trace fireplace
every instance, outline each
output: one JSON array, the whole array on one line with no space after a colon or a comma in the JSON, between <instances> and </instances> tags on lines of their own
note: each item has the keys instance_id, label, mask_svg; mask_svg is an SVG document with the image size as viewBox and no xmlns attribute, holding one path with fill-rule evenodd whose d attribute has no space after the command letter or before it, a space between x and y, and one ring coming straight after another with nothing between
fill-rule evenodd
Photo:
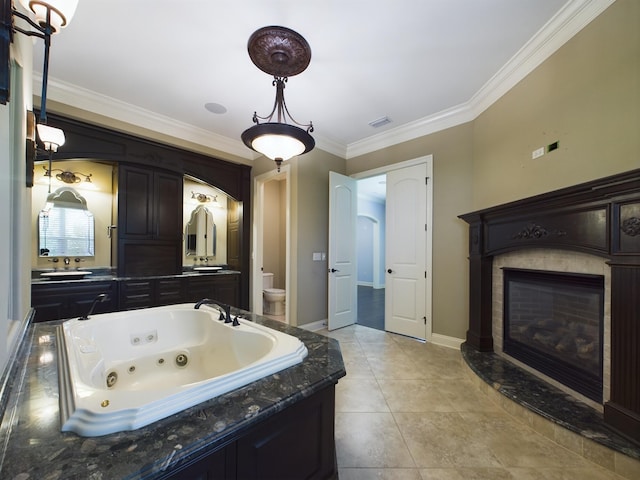
<instances>
[{"instance_id":1,"label":"fireplace","mask_svg":"<svg viewBox=\"0 0 640 480\"><path fill-rule=\"evenodd\" d=\"M593 344L585 338L580 340L586 349L604 346L604 369L602 363L602 352L588 362L598 361L600 365L588 369L598 382L605 383L601 389L585 387L585 397L598 399L606 423L635 441L640 443L640 294L640 168L609 177L470 213L460 216L469 226L469 327L466 340L467 347L483 352L502 348L504 331L493 329L494 307L494 259L536 250L542 255L551 250L600 258L606 266L608 279L605 283L604 326L594 327L599 331ZM595 299L596 304L602 301L602 294L587 294ZM565 364L586 363L577 362L575 358L562 360ZM522 340L519 336L510 334L511 340ZM543 338L550 332L542 332L538 338ZM550 356L547 350L537 356ZM564 378L560 383L567 384L571 379Z\"/></svg>"},{"instance_id":2,"label":"fireplace","mask_svg":"<svg viewBox=\"0 0 640 480\"><path fill-rule=\"evenodd\" d=\"M602 403L603 382L604 278L600 276L572 273L514 269L504 269L504 319L503 352L596 402Z\"/></svg>"}]
</instances>

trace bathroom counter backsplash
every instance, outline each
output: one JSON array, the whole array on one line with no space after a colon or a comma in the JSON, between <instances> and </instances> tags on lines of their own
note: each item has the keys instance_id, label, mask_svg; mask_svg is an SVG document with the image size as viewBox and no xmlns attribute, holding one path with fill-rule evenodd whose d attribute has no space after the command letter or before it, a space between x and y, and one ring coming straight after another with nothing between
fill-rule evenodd
<instances>
[{"instance_id":1,"label":"bathroom counter backsplash","mask_svg":"<svg viewBox=\"0 0 640 480\"><path fill-rule=\"evenodd\" d=\"M259 380L246 386L202 403L136 430L88 438L60 431L56 339L56 327L61 321L37 323L30 326L8 381L12 391L3 398L2 410L4 414L0 426L0 478L84 479L153 479L207 450L212 450L234 434L335 383L346 374L339 344L336 340L235 309L234 313L266 326L298 337L307 347L308 355L302 363Z\"/></svg>"}]
</instances>

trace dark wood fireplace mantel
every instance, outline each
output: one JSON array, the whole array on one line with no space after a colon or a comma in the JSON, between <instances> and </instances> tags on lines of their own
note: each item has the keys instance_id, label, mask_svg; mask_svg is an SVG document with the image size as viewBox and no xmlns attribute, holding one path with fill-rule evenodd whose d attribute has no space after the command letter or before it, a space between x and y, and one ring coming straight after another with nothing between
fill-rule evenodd
<instances>
[{"instance_id":1,"label":"dark wood fireplace mantel","mask_svg":"<svg viewBox=\"0 0 640 480\"><path fill-rule=\"evenodd\" d=\"M467 345L479 351L493 351L492 320L492 265L494 256L516 250L536 248L561 249L585 252L605 258L611 269L611 397L604 407L605 419L610 425L640 443L640 168L617 175L466 214L459 217L469 224L469 257L470 271L469 325L466 341Z\"/></svg>"}]
</instances>

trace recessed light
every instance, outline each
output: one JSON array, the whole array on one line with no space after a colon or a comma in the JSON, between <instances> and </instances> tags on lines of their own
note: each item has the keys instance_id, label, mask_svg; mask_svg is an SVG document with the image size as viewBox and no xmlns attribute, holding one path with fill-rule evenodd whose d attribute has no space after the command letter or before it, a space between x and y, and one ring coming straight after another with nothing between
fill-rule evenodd
<instances>
[{"instance_id":1,"label":"recessed light","mask_svg":"<svg viewBox=\"0 0 640 480\"><path fill-rule=\"evenodd\" d=\"M212 113L217 114L223 114L227 112L227 111L226 107L220 104L216 103L211 103L211 102L204 105L205 109Z\"/></svg>"}]
</instances>

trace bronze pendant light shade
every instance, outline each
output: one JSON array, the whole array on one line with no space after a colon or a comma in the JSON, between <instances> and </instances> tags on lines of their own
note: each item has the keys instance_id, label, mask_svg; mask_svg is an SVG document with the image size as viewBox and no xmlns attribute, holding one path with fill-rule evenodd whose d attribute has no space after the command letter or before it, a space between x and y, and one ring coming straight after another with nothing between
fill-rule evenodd
<instances>
[{"instance_id":1,"label":"bronze pendant light shade","mask_svg":"<svg viewBox=\"0 0 640 480\"><path fill-rule=\"evenodd\" d=\"M306 40L298 33L285 27L271 26L261 28L252 34L248 42L248 52L253 63L261 70L274 76L273 84L276 88L276 97L273 109L268 116L260 117L254 111L253 120L255 125L244 131L241 137L246 146L274 160L279 172L281 163L295 156L306 153L314 148L315 142L310 134L313 130L313 123L301 124L295 121L289 112L284 99L284 90L288 77L296 75L304 71L310 63L311 50ZM295 125L287 123L287 116Z\"/></svg>"}]
</instances>

